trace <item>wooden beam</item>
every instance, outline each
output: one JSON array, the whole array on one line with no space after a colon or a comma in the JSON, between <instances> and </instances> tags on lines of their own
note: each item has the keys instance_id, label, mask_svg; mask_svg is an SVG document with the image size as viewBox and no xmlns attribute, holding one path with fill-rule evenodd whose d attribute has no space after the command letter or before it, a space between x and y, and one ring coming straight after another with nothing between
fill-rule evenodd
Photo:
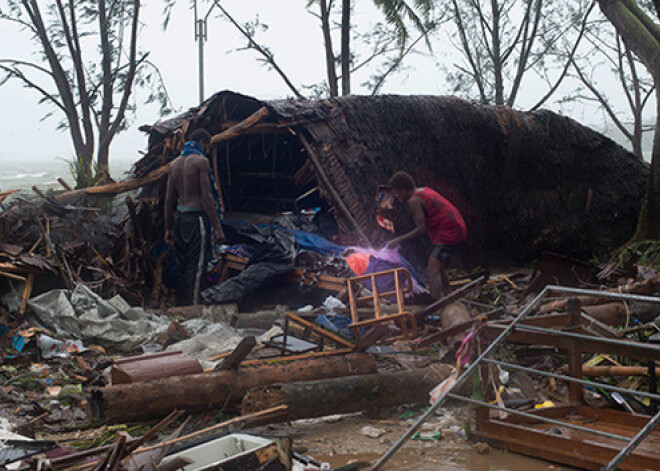
<instances>
[{"instance_id":1,"label":"wooden beam","mask_svg":"<svg viewBox=\"0 0 660 471\"><path fill-rule=\"evenodd\" d=\"M137 189L148 184L154 183L166 177L168 173L171 161L154 170L145 176L138 178L133 178L120 182L86 188L63 193L55 198L62 201L78 194L118 194ZM264 107L254 114L232 127L221 133L212 136L210 144L210 149L214 148L222 142L235 138L268 115L268 109Z\"/></svg>"},{"instance_id":2,"label":"wooden beam","mask_svg":"<svg viewBox=\"0 0 660 471\"><path fill-rule=\"evenodd\" d=\"M367 245L368 246L372 245L360 226L357 222L337 191L332 184L316 153L302 133L298 133L298 136L306 151L309 159L317 170L317 173L323 185L330 194L339 211L349 222Z\"/></svg>"},{"instance_id":3,"label":"wooden beam","mask_svg":"<svg viewBox=\"0 0 660 471\"><path fill-rule=\"evenodd\" d=\"M239 136L247 130L261 121L270 114L266 107L262 107L256 112L241 122L222 132L211 137L209 148L212 149L216 147L221 143Z\"/></svg>"}]
</instances>

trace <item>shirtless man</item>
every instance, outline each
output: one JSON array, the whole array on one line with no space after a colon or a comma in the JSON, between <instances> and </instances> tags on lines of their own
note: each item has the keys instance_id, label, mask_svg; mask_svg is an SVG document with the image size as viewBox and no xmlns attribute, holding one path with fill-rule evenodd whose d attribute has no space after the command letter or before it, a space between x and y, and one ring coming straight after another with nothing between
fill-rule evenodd
<instances>
[{"instance_id":1,"label":"shirtless man","mask_svg":"<svg viewBox=\"0 0 660 471\"><path fill-rule=\"evenodd\" d=\"M190 136L179 156L170 164L165 202L165 241L170 245L174 245L177 265L176 300L178 305L199 304L199 292L203 287L207 264L211 253L211 222L216 243L224 242L225 236L216 209L216 205L211 195L211 186L209 174L210 166L205 152L211 138L209 132L204 129L197 129Z\"/></svg>"},{"instance_id":2,"label":"shirtless man","mask_svg":"<svg viewBox=\"0 0 660 471\"><path fill-rule=\"evenodd\" d=\"M389 186L397 201L401 203L407 202L416 226L413 230L392 240L387 244L387 248L393 249L402 242L422 235L426 232L432 240L433 248L429 257L427 273L429 280L429 288L430 294L438 299L449 292L449 282L445 267L446 264L466 237L466 226L463 218L459 211L449 201L432 189L425 187L417 187L413 178L407 172L397 172L389 179Z\"/></svg>"}]
</instances>

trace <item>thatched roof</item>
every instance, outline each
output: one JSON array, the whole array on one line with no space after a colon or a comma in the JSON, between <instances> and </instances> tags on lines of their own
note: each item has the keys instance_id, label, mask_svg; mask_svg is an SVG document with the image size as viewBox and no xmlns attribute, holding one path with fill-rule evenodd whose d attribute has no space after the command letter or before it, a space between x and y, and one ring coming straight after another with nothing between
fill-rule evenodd
<instances>
[{"instance_id":1,"label":"thatched roof","mask_svg":"<svg viewBox=\"0 0 660 471\"><path fill-rule=\"evenodd\" d=\"M271 112L259 132L266 136L278 130L290 129L289 139L303 133L319 157L331 182L362 228L374 238L381 236L373 221L374 195L379 184L384 184L393 172L403 169L412 174L418 184L434 188L451 200L461 210L468 224L468 245L475 254L501 254L503 259L529 260L545 249L572 255L588 255L601 252L626 241L634 230L648 175L648 166L608 138L570 119L548 111L520 112L504 107L481 106L452 97L422 96L350 96L327 100L285 100L265 101L226 91L216 94L200 106L174 119L143 128L150 136L150 151L136 167L137 173L144 172L153 161L174 153L186 134L200 125L215 134L246 118L264 106ZM343 235L350 238L351 226L337 213ZM329 199L327 188L321 185L322 194ZM244 139L254 139L254 132Z\"/></svg>"}]
</instances>

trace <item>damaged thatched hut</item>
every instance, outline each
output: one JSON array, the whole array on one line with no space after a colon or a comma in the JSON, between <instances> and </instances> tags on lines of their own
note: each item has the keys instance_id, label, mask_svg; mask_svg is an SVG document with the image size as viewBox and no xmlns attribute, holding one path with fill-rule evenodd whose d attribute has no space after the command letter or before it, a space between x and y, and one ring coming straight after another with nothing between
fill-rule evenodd
<instances>
[{"instance_id":1,"label":"damaged thatched hut","mask_svg":"<svg viewBox=\"0 0 660 471\"><path fill-rule=\"evenodd\" d=\"M375 193L394 171L405 169L422 185L433 187L450 199L464 214L468 227L467 256L494 261L527 261L548 250L579 256L598 254L626 241L633 233L647 180L648 166L606 137L570 119L548 111L520 112L504 107L481 106L451 97L421 96L351 96L328 100L260 100L224 90L177 118L140 128L149 134L149 152L135 167L137 176L147 178L154 169L176 156L187 134L203 126L216 136L213 158L227 212L271 213L302 210L316 205L333 211L343 242L359 242L361 232L375 245L383 241L387 234L374 222ZM248 122L221 138L216 135L249 118ZM397 220L397 231L405 230L405 217Z\"/></svg>"}]
</instances>

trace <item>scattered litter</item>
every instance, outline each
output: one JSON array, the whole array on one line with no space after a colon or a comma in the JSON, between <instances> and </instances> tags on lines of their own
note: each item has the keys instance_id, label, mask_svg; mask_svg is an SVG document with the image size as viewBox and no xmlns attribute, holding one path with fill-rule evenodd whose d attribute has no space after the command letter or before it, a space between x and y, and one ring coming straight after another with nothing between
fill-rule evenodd
<instances>
[{"instance_id":1,"label":"scattered litter","mask_svg":"<svg viewBox=\"0 0 660 471\"><path fill-rule=\"evenodd\" d=\"M76 354L87 351L83 344L83 342L79 340L71 340L61 341L44 334L41 334L36 342L41 351L41 356L46 359L57 357L64 358L71 356L72 354Z\"/></svg>"},{"instance_id":2,"label":"scattered litter","mask_svg":"<svg viewBox=\"0 0 660 471\"><path fill-rule=\"evenodd\" d=\"M362 435L372 438L378 438L388 433L389 431L385 429L375 427L371 426L364 426L361 430Z\"/></svg>"}]
</instances>

